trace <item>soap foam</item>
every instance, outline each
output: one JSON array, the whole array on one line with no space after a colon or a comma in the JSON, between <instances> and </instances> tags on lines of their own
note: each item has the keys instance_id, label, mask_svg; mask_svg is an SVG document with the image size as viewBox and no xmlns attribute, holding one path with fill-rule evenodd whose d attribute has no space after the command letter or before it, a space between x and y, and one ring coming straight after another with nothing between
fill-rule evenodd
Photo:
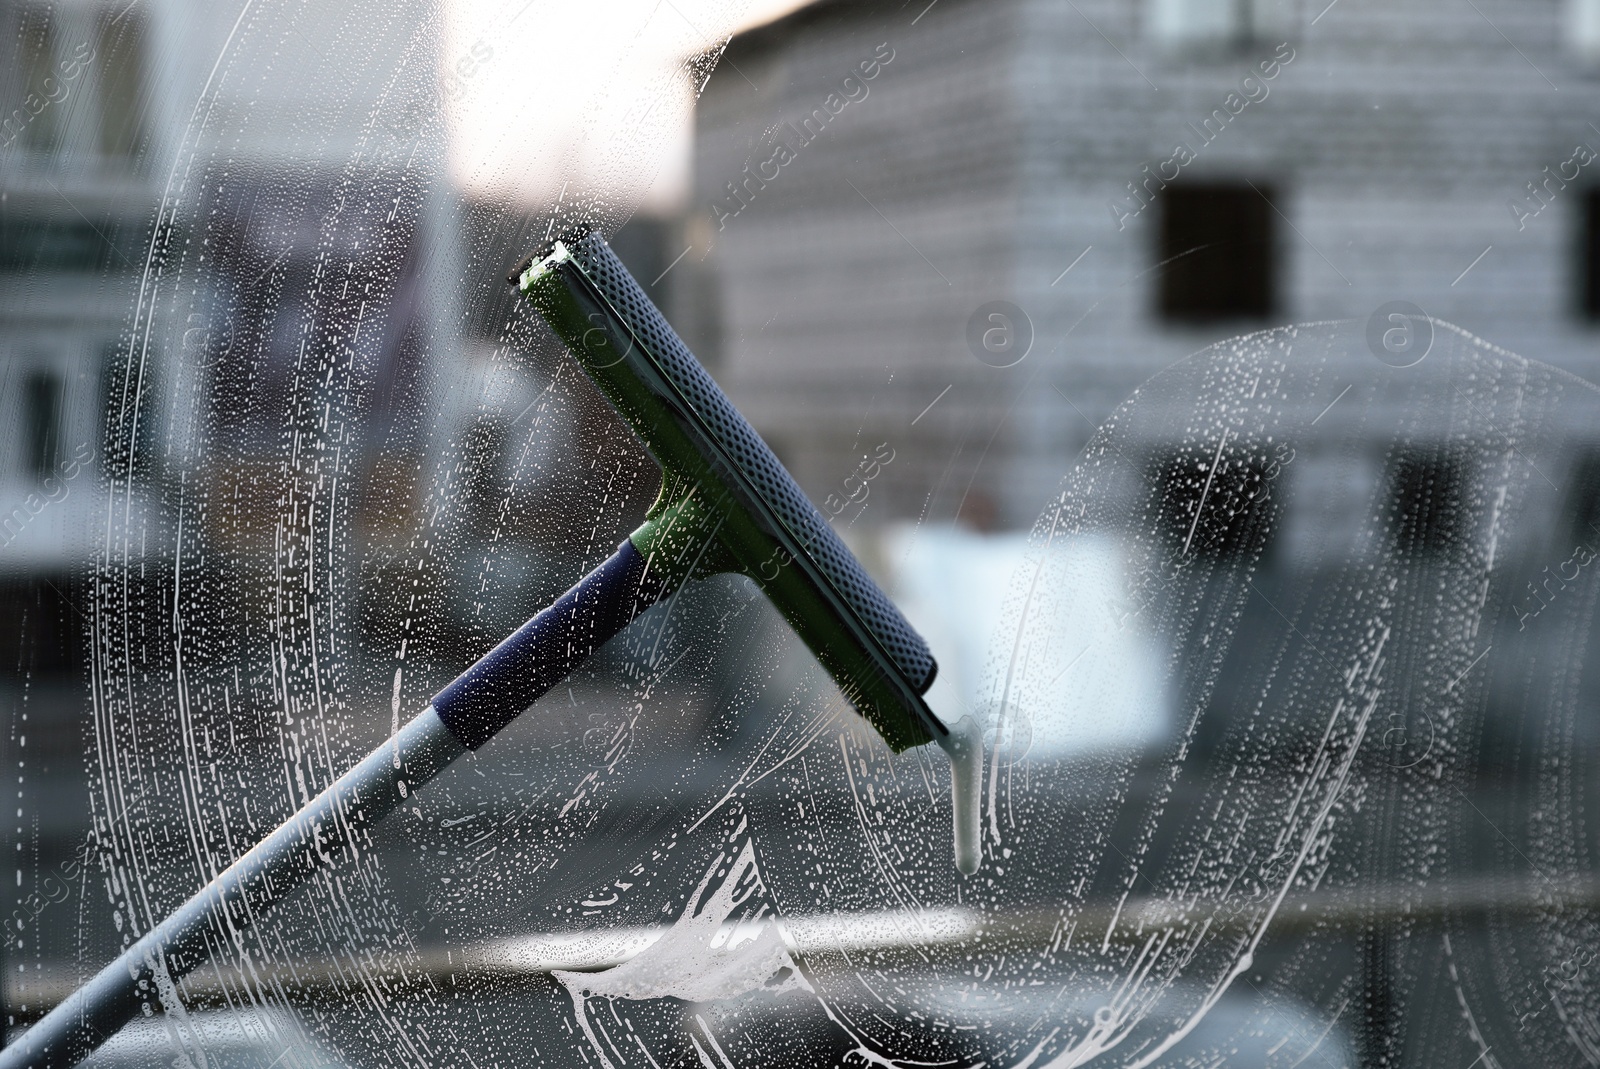
<instances>
[{"instance_id":1,"label":"soap foam","mask_svg":"<svg viewBox=\"0 0 1600 1069\"><path fill-rule=\"evenodd\" d=\"M950 759L952 779L952 820L955 862L959 871L967 875L975 874L981 861L980 820L983 751L981 729L974 717L966 716L951 728L948 734L936 741Z\"/></svg>"}]
</instances>

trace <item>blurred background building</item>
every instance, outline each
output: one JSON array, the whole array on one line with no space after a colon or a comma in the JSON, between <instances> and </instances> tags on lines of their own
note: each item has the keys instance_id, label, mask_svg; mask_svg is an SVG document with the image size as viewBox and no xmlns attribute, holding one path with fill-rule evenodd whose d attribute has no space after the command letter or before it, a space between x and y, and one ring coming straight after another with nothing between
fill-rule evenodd
<instances>
[{"instance_id":1,"label":"blurred background building","mask_svg":"<svg viewBox=\"0 0 1600 1069\"><path fill-rule=\"evenodd\" d=\"M1591 159L1600 142L1593 3L1482 4L1480 14L1441 0L1398 9L1347 0L1332 6L1269 0L1015 0L983 4L946 0L901 19L902 4L823 2L734 38L697 107L692 191L682 237L660 255L685 258L669 277L684 333L818 501L886 435L906 458L897 483L871 500L877 520L969 516L1010 529L1030 524L1054 489L1062 465L1106 414L1150 375L1217 340L1270 324L1368 317L1387 302L1403 299L1510 349L1592 378L1600 316L1600 211ZM1016 329L1032 346L978 360L968 339L970 319L989 301L1008 301L1027 317ZM881 47L893 57L869 81L856 69ZM794 156L775 166L778 145Z\"/></svg>"}]
</instances>

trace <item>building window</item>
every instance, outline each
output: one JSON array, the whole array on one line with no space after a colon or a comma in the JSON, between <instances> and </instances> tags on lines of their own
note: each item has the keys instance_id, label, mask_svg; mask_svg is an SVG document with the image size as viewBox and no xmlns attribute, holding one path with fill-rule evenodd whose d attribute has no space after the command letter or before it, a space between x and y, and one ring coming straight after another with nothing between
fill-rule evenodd
<instances>
[{"instance_id":1,"label":"building window","mask_svg":"<svg viewBox=\"0 0 1600 1069\"><path fill-rule=\"evenodd\" d=\"M1272 316L1276 308L1274 211L1270 186L1226 183L1169 187L1160 194L1157 260L1159 264L1157 302L1160 319L1175 323L1210 323L1219 321L1262 319Z\"/></svg>"},{"instance_id":2,"label":"building window","mask_svg":"<svg viewBox=\"0 0 1600 1069\"><path fill-rule=\"evenodd\" d=\"M1592 323L1600 323L1600 189L1590 189L1582 198L1578 256L1579 294L1579 312L1582 318Z\"/></svg>"},{"instance_id":3,"label":"building window","mask_svg":"<svg viewBox=\"0 0 1600 1069\"><path fill-rule=\"evenodd\" d=\"M139 239L119 232L115 221L102 216L95 222L77 216L14 212L0 216L0 272L81 271L97 272L131 264L139 251L130 244Z\"/></svg>"},{"instance_id":4,"label":"building window","mask_svg":"<svg viewBox=\"0 0 1600 1069\"><path fill-rule=\"evenodd\" d=\"M82 651L88 646L88 636L80 593L75 589L72 575L6 575L0 578L0 603L8 608L0 616L0 672L53 674L79 671ZM45 732L45 745L49 745L50 733Z\"/></svg>"},{"instance_id":5,"label":"building window","mask_svg":"<svg viewBox=\"0 0 1600 1069\"><path fill-rule=\"evenodd\" d=\"M1149 506L1154 528L1173 554L1220 560L1263 560L1268 556L1281 520L1282 488L1271 485L1281 468L1280 448L1249 442L1228 442L1223 448L1207 443L1164 450L1152 456L1146 466L1146 481L1152 494Z\"/></svg>"},{"instance_id":6,"label":"building window","mask_svg":"<svg viewBox=\"0 0 1600 1069\"><path fill-rule=\"evenodd\" d=\"M1282 34L1286 26L1285 0L1148 0L1148 26L1151 37L1160 44L1176 47L1240 47Z\"/></svg>"},{"instance_id":7,"label":"building window","mask_svg":"<svg viewBox=\"0 0 1600 1069\"><path fill-rule=\"evenodd\" d=\"M102 347L100 380L101 392L99 411L102 419L101 466L107 477L115 479L129 479L148 473L153 458L155 435L151 405L147 399L141 404L135 372L138 366L125 344L109 341Z\"/></svg>"},{"instance_id":8,"label":"building window","mask_svg":"<svg viewBox=\"0 0 1600 1069\"><path fill-rule=\"evenodd\" d=\"M1600 0L1566 0L1566 40L1570 49L1583 59L1591 61L1600 61Z\"/></svg>"},{"instance_id":9,"label":"building window","mask_svg":"<svg viewBox=\"0 0 1600 1069\"><path fill-rule=\"evenodd\" d=\"M1395 546L1400 552L1413 556L1433 556L1467 544L1471 517L1467 501L1470 471L1467 458L1442 446L1408 449L1395 458L1389 470L1388 496L1391 503L1391 534Z\"/></svg>"},{"instance_id":10,"label":"building window","mask_svg":"<svg viewBox=\"0 0 1600 1069\"><path fill-rule=\"evenodd\" d=\"M43 370L30 373L25 380L23 392L25 435L25 460L29 474L40 481L52 474L59 460L62 416L62 381L58 374Z\"/></svg>"},{"instance_id":11,"label":"building window","mask_svg":"<svg viewBox=\"0 0 1600 1069\"><path fill-rule=\"evenodd\" d=\"M52 153L58 150L60 141L60 109L52 107L54 97L60 95L60 86L54 69L58 35L54 19L46 8L27 8L21 12L18 46L21 81L17 106L7 110L5 140L19 139L27 149L40 153Z\"/></svg>"},{"instance_id":12,"label":"building window","mask_svg":"<svg viewBox=\"0 0 1600 1069\"><path fill-rule=\"evenodd\" d=\"M1590 448L1581 451L1576 458L1566 485L1565 519L1567 542L1592 546L1600 542L1600 450Z\"/></svg>"},{"instance_id":13,"label":"building window","mask_svg":"<svg viewBox=\"0 0 1600 1069\"><path fill-rule=\"evenodd\" d=\"M108 10L101 12L96 25L99 110L99 150L102 155L113 157L133 157L144 140L145 114L148 106L145 53L145 24L139 12L125 6L118 14Z\"/></svg>"}]
</instances>

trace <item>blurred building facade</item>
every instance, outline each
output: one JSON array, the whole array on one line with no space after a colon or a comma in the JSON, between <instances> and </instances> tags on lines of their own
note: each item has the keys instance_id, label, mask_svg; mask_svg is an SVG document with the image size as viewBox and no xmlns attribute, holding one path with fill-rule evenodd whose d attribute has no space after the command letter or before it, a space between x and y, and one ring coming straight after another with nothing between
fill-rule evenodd
<instances>
[{"instance_id":1,"label":"blurred building facade","mask_svg":"<svg viewBox=\"0 0 1600 1069\"><path fill-rule=\"evenodd\" d=\"M738 402L820 502L887 436L896 448L896 477L875 488L863 522L967 515L1013 528L1031 523L1091 430L1144 379L1208 344L1266 325L1371 316L1387 302L1405 301L1516 352L1593 379L1600 337L1600 204L1596 6L1591 0L1482 3L1480 15L1434 0L1401 9L1360 0L1327 5L1260 0L1025 0L847 4L821 1L734 39L700 101L677 318Z\"/></svg>"}]
</instances>

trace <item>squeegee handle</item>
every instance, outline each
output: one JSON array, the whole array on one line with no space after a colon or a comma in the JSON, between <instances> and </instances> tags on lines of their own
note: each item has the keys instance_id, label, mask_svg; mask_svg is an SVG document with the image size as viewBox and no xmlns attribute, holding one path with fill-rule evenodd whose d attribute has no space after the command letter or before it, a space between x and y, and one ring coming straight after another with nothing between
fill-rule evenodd
<instances>
[{"instance_id":1,"label":"squeegee handle","mask_svg":"<svg viewBox=\"0 0 1600 1069\"><path fill-rule=\"evenodd\" d=\"M350 845L363 845L369 829L460 756L479 746L673 587L652 574L643 556L628 542L551 606L518 630L440 693L430 706L271 833L0 1053L0 1069L70 1069L137 1015L181 994L174 984L226 945L242 950L241 934L301 882L341 859Z\"/></svg>"},{"instance_id":2,"label":"squeegee handle","mask_svg":"<svg viewBox=\"0 0 1600 1069\"><path fill-rule=\"evenodd\" d=\"M436 696L431 705L467 749L477 749L548 690L563 680L586 658L669 592L673 585L627 540L608 558L552 604L489 652Z\"/></svg>"}]
</instances>

